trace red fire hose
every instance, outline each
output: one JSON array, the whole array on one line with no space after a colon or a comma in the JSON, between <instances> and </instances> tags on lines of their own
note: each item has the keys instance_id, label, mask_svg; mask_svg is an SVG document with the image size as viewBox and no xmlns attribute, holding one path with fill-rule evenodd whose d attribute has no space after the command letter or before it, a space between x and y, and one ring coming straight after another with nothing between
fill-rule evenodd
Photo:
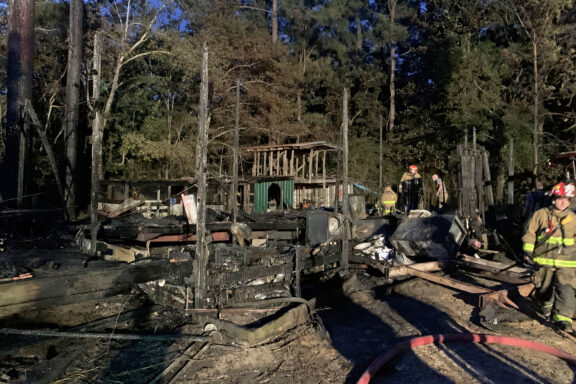
<instances>
[{"instance_id":1,"label":"red fire hose","mask_svg":"<svg viewBox=\"0 0 576 384\"><path fill-rule=\"evenodd\" d=\"M379 369L398 354L406 350L425 345L432 344L456 342L465 343L487 343L508 345L540 351L557 357L565 361L570 364L576 365L576 357L556 348L540 343L517 338L482 334L442 334L416 337L400 343L392 350L380 356L369 365L356 384L368 384Z\"/></svg>"}]
</instances>

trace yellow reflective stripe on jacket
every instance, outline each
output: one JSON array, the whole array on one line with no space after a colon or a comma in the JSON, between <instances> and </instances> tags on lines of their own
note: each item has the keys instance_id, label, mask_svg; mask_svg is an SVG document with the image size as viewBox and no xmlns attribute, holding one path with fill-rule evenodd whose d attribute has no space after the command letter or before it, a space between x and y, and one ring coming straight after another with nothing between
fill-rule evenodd
<instances>
[{"instance_id":1,"label":"yellow reflective stripe on jacket","mask_svg":"<svg viewBox=\"0 0 576 384\"><path fill-rule=\"evenodd\" d=\"M534 250L534 244L526 243L524 243L523 246L523 250L529 252L533 252Z\"/></svg>"},{"instance_id":2,"label":"yellow reflective stripe on jacket","mask_svg":"<svg viewBox=\"0 0 576 384\"><path fill-rule=\"evenodd\" d=\"M572 268L576 268L576 261L565 260L553 259L539 257L535 257L534 262L538 264L543 265L555 267Z\"/></svg>"},{"instance_id":3,"label":"yellow reflective stripe on jacket","mask_svg":"<svg viewBox=\"0 0 576 384\"><path fill-rule=\"evenodd\" d=\"M566 246L574 246L575 244L575 239L573 238L568 238L556 237L552 236L545 241L546 243L554 245L558 245L562 244ZM539 242L545 237L543 236L539 236L537 240Z\"/></svg>"},{"instance_id":4,"label":"yellow reflective stripe on jacket","mask_svg":"<svg viewBox=\"0 0 576 384\"><path fill-rule=\"evenodd\" d=\"M572 319L569 317L564 316L562 315L557 314L553 315L553 320L556 322L562 321L572 323Z\"/></svg>"},{"instance_id":5,"label":"yellow reflective stripe on jacket","mask_svg":"<svg viewBox=\"0 0 576 384\"><path fill-rule=\"evenodd\" d=\"M383 201L383 204L394 204L397 202L393 201Z\"/></svg>"}]
</instances>

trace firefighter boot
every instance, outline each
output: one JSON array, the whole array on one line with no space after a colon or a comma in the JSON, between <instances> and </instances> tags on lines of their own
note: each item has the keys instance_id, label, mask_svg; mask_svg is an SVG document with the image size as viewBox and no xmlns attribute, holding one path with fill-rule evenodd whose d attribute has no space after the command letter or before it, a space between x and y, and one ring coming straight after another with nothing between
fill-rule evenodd
<instances>
[{"instance_id":1,"label":"firefighter boot","mask_svg":"<svg viewBox=\"0 0 576 384\"><path fill-rule=\"evenodd\" d=\"M555 328L563 332L571 332L573 331L572 327L572 323L567 321L558 321L554 323Z\"/></svg>"}]
</instances>

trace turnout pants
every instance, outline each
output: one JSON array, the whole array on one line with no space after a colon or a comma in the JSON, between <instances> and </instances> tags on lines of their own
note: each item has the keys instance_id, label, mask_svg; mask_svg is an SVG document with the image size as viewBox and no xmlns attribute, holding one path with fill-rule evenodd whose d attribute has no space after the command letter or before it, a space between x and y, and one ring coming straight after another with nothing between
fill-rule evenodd
<instances>
[{"instance_id":1,"label":"turnout pants","mask_svg":"<svg viewBox=\"0 0 576 384\"><path fill-rule=\"evenodd\" d=\"M533 281L536 287L535 299L541 306L542 312L547 313L551 311L554 322L567 322L572 323L572 318L576 309L576 269L571 268L541 267L533 276Z\"/></svg>"}]
</instances>

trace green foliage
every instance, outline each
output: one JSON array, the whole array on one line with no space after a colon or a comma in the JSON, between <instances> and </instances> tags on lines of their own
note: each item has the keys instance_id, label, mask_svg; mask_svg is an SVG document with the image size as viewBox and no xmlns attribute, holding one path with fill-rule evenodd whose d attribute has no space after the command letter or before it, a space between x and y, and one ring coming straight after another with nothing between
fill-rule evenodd
<instances>
[{"instance_id":1,"label":"green foliage","mask_svg":"<svg viewBox=\"0 0 576 384\"><path fill-rule=\"evenodd\" d=\"M375 189L378 182L378 145L380 116L387 118L390 99L390 47L396 48L396 115L394 132L385 132L383 178L396 184L408 164L417 163L424 174L441 173L453 184L458 170L456 148L475 128L478 143L489 150L494 181L506 171L509 140L514 139L517 172L532 170L535 118L540 124L538 158L573 149L575 143L576 111L575 9L571 0L418 1L408 0L279 0L280 43L272 44L269 0L181 0L164 2L148 39L137 46L136 53L163 52L139 56L121 69L119 86L105 132L104 163L108 177L170 177L193 176L202 44L207 41L209 49L210 105L209 162L222 165L221 173L230 172L237 78L241 80L241 145L323 140L338 143L342 116L342 88L350 88L350 176ZM51 99L54 106L48 126L49 137L61 144L62 110L62 77L66 61L67 3L43 0L37 4L37 50L34 101L40 116L47 116ZM97 30L106 33L106 47L101 74L103 95L109 91L118 55L142 36L144 26L159 12L157 1L143 0L130 1L134 25L124 40L124 26L119 21L127 11L128 0L86 3L85 79L89 78L93 36ZM535 88L534 59L539 67L538 114L534 113ZM392 24L389 12L391 2L396 2L396 16ZM91 84L89 80L82 84L83 95Z\"/></svg>"}]
</instances>

